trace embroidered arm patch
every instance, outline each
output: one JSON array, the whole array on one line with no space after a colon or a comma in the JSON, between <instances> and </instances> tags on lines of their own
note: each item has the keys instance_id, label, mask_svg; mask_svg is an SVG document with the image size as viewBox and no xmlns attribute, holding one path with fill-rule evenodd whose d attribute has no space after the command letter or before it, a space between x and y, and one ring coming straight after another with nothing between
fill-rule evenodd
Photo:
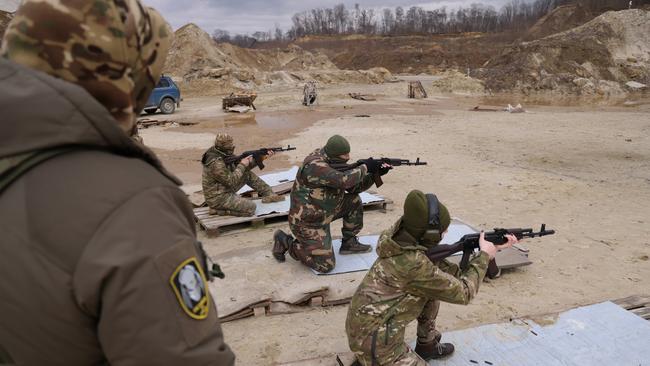
<instances>
[{"instance_id":1,"label":"embroidered arm patch","mask_svg":"<svg viewBox=\"0 0 650 366\"><path fill-rule=\"evenodd\" d=\"M210 298L207 294L206 279L205 275L196 257L191 257L180 264L175 270L171 276L169 281L180 305L187 315L194 319L201 320L207 318L210 305Z\"/></svg>"}]
</instances>

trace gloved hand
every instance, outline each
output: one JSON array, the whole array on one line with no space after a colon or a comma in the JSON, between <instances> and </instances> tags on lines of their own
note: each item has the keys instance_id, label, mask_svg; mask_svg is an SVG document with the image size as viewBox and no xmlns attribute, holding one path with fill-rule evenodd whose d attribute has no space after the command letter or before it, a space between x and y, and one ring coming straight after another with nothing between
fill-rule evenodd
<instances>
[{"instance_id":1,"label":"gloved hand","mask_svg":"<svg viewBox=\"0 0 650 366\"><path fill-rule=\"evenodd\" d=\"M391 170L394 168L390 165L386 164L382 164L380 168L379 167L379 172L380 176L382 176L386 174Z\"/></svg>"},{"instance_id":2,"label":"gloved hand","mask_svg":"<svg viewBox=\"0 0 650 366\"><path fill-rule=\"evenodd\" d=\"M277 195L273 194L273 195L262 197L262 203L268 203L284 201L284 196Z\"/></svg>"},{"instance_id":3,"label":"gloved hand","mask_svg":"<svg viewBox=\"0 0 650 366\"><path fill-rule=\"evenodd\" d=\"M365 160L364 159L364 163L367 167L368 173L374 174L380 172L380 169L383 163L379 160L377 160L370 158Z\"/></svg>"}]
</instances>

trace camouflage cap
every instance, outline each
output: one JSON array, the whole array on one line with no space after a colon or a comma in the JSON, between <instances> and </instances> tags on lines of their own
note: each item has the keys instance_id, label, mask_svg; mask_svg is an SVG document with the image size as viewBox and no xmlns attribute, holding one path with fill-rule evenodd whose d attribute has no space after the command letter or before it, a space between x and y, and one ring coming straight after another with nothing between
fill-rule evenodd
<instances>
[{"instance_id":1,"label":"camouflage cap","mask_svg":"<svg viewBox=\"0 0 650 366\"><path fill-rule=\"evenodd\" d=\"M25 0L16 13L5 34L0 52L2 56L15 62L82 86L114 116L122 130L131 135L135 128L136 119L160 77L166 56L171 44L172 30L159 13L152 9L146 8L137 0Z\"/></svg>"},{"instance_id":2,"label":"camouflage cap","mask_svg":"<svg viewBox=\"0 0 650 366\"><path fill-rule=\"evenodd\" d=\"M214 146L218 149L225 152L230 153L234 152L234 141L231 135L230 135L226 133L218 133L215 138L215 141Z\"/></svg>"}]
</instances>

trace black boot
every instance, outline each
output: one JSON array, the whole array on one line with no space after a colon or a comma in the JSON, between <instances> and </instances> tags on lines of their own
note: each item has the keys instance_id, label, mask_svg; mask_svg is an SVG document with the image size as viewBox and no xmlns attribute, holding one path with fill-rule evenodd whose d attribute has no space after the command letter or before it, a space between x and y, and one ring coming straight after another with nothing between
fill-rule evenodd
<instances>
[{"instance_id":1,"label":"black boot","mask_svg":"<svg viewBox=\"0 0 650 366\"><path fill-rule=\"evenodd\" d=\"M339 252L339 254L343 255L348 254L354 254L370 252L372 250L372 246L370 245L363 244L359 242L356 236L343 240Z\"/></svg>"},{"instance_id":2,"label":"black boot","mask_svg":"<svg viewBox=\"0 0 650 366\"><path fill-rule=\"evenodd\" d=\"M281 230L277 230L274 234L274 243L272 251L273 257L279 262L285 262L285 254L288 250L293 257L291 250L290 250L294 239L292 236L287 234Z\"/></svg>"},{"instance_id":3,"label":"black boot","mask_svg":"<svg viewBox=\"0 0 650 366\"><path fill-rule=\"evenodd\" d=\"M453 344L449 343L440 343L439 340L434 340L428 343L420 343L419 340L416 344L415 351L420 357L426 361L433 359L442 358L452 354L454 352L454 348Z\"/></svg>"}]
</instances>

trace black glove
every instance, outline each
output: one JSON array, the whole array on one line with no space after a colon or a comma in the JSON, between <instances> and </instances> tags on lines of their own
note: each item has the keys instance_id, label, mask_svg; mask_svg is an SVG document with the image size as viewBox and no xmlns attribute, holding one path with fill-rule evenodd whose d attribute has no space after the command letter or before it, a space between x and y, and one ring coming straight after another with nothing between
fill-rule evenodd
<instances>
[{"instance_id":1,"label":"black glove","mask_svg":"<svg viewBox=\"0 0 650 366\"><path fill-rule=\"evenodd\" d=\"M362 161L364 162L364 163L367 167L368 173L374 174L380 172L381 167L382 163L381 160L377 160L370 158Z\"/></svg>"},{"instance_id":2,"label":"black glove","mask_svg":"<svg viewBox=\"0 0 650 366\"><path fill-rule=\"evenodd\" d=\"M380 176L382 176L386 174L391 170L394 168L391 166L388 167L381 167L379 168L379 172Z\"/></svg>"}]
</instances>

